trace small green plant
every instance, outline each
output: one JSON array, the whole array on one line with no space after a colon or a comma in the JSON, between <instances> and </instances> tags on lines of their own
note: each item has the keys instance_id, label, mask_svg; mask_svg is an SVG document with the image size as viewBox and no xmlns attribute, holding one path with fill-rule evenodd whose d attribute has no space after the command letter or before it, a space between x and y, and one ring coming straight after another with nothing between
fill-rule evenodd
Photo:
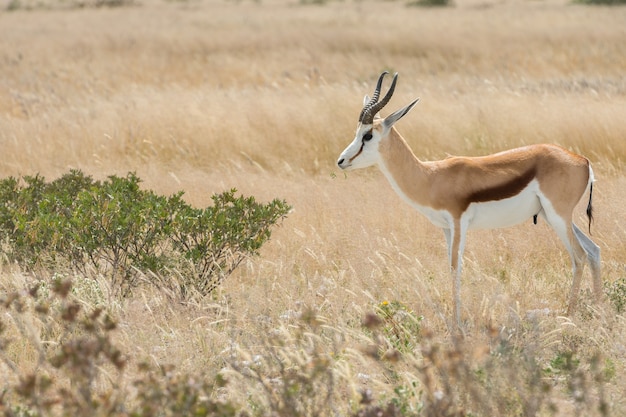
<instances>
[{"instance_id":1,"label":"small green plant","mask_svg":"<svg viewBox=\"0 0 626 417\"><path fill-rule=\"evenodd\" d=\"M270 238L272 226L285 217L291 208L283 201L276 199L267 204L257 203L253 197L235 196L235 188L213 197L214 206L201 209L193 208L184 201L182 192L166 197L140 187L141 180L132 172L125 177L110 176L106 181L96 181L76 169L49 183L41 176L23 177L22 182L12 177L0 181L0 234L8 237L4 246L7 258L29 268L56 269L63 263L86 274L86 268L92 268L110 277L115 290L126 296L142 278L148 277L153 283L174 289L183 299L195 293L207 296L248 256L257 254L261 246Z\"/></svg>"},{"instance_id":2,"label":"small green plant","mask_svg":"<svg viewBox=\"0 0 626 417\"><path fill-rule=\"evenodd\" d=\"M576 356L574 352L568 351L557 352L555 357L551 360L549 367L544 369L544 373L548 376L562 379L566 382L568 392L579 410L588 410L592 407L596 407L600 414L604 416L609 415L609 407L604 396L603 384L609 381L614 375L615 370L614 365L610 360L602 360L602 355L599 353L594 354L589 360L588 364L583 364ZM589 405L597 401L597 404Z\"/></svg>"},{"instance_id":3,"label":"small green plant","mask_svg":"<svg viewBox=\"0 0 626 417\"><path fill-rule=\"evenodd\" d=\"M395 349L402 353L410 351L415 348L419 340L420 334L420 324L423 319L423 316L418 316L404 304L398 301L384 301L379 303L376 309L376 314L382 321L381 329L384 335Z\"/></svg>"},{"instance_id":4,"label":"small green plant","mask_svg":"<svg viewBox=\"0 0 626 417\"><path fill-rule=\"evenodd\" d=\"M398 415L405 416L418 416L419 402L417 397L418 381L413 381L410 386L400 385L395 387L393 391L394 395L389 402L394 405L394 410L398 411Z\"/></svg>"},{"instance_id":5,"label":"small green plant","mask_svg":"<svg viewBox=\"0 0 626 417\"><path fill-rule=\"evenodd\" d=\"M550 360L549 366L544 369L544 373L552 375L566 373L575 371L580 365L580 360L576 358L573 352L569 351L563 352L558 352L554 358Z\"/></svg>"},{"instance_id":6,"label":"small green plant","mask_svg":"<svg viewBox=\"0 0 626 417\"><path fill-rule=\"evenodd\" d=\"M614 307L618 314L624 313L626 310L626 277L623 276L611 283L605 282L604 287L604 291L608 299Z\"/></svg>"}]
</instances>

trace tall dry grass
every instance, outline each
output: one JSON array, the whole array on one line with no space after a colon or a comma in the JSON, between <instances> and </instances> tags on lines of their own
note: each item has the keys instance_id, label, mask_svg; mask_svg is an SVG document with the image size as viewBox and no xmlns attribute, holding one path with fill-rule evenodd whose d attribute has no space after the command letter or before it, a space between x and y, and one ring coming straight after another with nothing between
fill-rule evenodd
<instances>
[{"instance_id":1,"label":"tall dry grass","mask_svg":"<svg viewBox=\"0 0 626 417\"><path fill-rule=\"evenodd\" d=\"M421 323L432 343L450 347L451 290L443 234L401 202L378 172L371 170L343 175L334 166L338 154L351 141L364 93L370 94L377 75L385 68L401 74L389 112L420 96L420 104L397 126L419 157L434 160L450 154L483 154L523 144L553 141L590 157L598 179L594 191L596 222L592 225L593 238L602 248L604 281L614 282L626 274L625 226L626 90L626 9L578 6L556 2L464 3L445 9L408 8L400 2L331 3L317 8L282 2L238 3L217 1L168 3L151 1L127 8L49 11L40 9L0 13L0 148L0 176L41 173L50 179L76 167L96 177L136 171L148 187L166 195L182 189L193 205L209 205L211 193L234 187L261 200L284 197L295 209L258 258L251 259L225 283L215 298L182 307L154 288L144 288L128 299L113 299L103 277L74 277L84 305L105 305L121 319L117 340L135 362L148 358L157 364L174 363L180 371L220 371L237 348L252 355L268 350L267 330L276 329L291 341L296 316L312 308L341 340L323 340L347 390L344 396L358 402L359 390L370 387L380 399L394 397L395 388L417 382L416 395L427 390L414 365L424 360L425 351L411 351L416 360L397 364L394 377L359 352L366 342L360 320L384 301L398 300L424 319ZM572 318L562 318L569 290L570 260L550 228L529 223L511 229L475 232L469 235L462 290L463 314L467 323L465 353L492 347L491 328L519 346L536 345L535 359L542 365L570 350L585 361L600 353L614 371L604 387L614 416L624 412L625 322L609 305L589 305L589 278L585 280L580 312ZM553 393L558 415L597 414L598 392L590 390L587 409L573 401L563 381L546 377L556 387ZM2 289L23 288L36 279L6 264L0 273ZM32 366L33 352L26 349L10 352L21 368ZM228 394L245 397L245 390ZM469 355L475 365L483 359ZM581 206L577 223L584 222Z\"/></svg>"}]
</instances>

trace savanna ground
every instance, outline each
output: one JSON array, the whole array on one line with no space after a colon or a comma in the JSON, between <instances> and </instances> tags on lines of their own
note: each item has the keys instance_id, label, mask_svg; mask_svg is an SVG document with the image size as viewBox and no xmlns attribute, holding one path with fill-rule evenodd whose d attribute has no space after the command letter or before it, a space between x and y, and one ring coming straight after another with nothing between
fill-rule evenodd
<instances>
[{"instance_id":1,"label":"savanna ground","mask_svg":"<svg viewBox=\"0 0 626 417\"><path fill-rule=\"evenodd\" d=\"M570 282L570 261L560 242L545 223L527 223L505 230L471 232L468 239L462 288L464 339L453 338L451 286L443 234L399 200L377 169L342 174L334 162L353 136L364 93L370 94L381 70L398 71L400 81L386 114L420 96L421 102L397 126L420 159L441 159L450 154L480 155L530 143L553 142L590 157L595 171L593 239L602 247L603 279L608 286L626 276L626 171L626 8L586 6L554 1L462 1L448 8L407 7L403 2L367 1L304 5L286 1L154 1L109 8L76 7L73 3L13 3L12 11L0 12L0 177L39 174L52 179L75 167L96 178L135 171L145 187L167 195L183 189L190 204L207 206L211 195L233 187L262 201L283 197L294 209L257 256L246 261L210 298L182 304L152 286L139 287L129 298L113 298L105 276L72 276L83 306L104 306L120 323L113 337L130 362L115 384L121 391L132 384L139 361L175 366L175 372L213 375L223 371L233 382L212 394L238 403L250 413L264 414L270 395L248 378L238 355L275 358L284 365L267 370L268 381L321 360L333 372L327 412L346 415L358 408L363 395L382 403L393 400L408 413L456 394L455 403L473 415L487 415L478 404L496 400L470 399L474 391L499 395L495 408L503 415L626 415L626 318L608 301L599 306L591 303L589 274L586 270L579 309L573 317L564 317ZM401 333L402 347L389 331L363 328L363 318L390 305L416 319L413 336ZM25 288L46 275L28 273L5 263L0 271L0 287L4 292ZM20 370L33 368L33 350L19 345L7 353ZM446 385L463 386L465 371L468 380L483 382L483 391L469 387L461 394ZM309 336L301 334L301 313L316 314ZM523 380L529 360L539 372L537 379ZM582 202L576 213L577 224L586 226ZM390 354L379 360L371 351L372 345ZM493 358L501 353L507 360L495 371Z\"/></svg>"}]
</instances>

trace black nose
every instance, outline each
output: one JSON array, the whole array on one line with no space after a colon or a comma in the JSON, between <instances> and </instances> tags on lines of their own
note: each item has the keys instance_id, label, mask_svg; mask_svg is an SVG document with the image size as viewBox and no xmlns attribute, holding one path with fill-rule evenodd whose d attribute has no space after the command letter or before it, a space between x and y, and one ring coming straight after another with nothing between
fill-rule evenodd
<instances>
[{"instance_id":1,"label":"black nose","mask_svg":"<svg viewBox=\"0 0 626 417\"><path fill-rule=\"evenodd\" d=\"M338 165L340 165L344 162L344 158L343 158L338 161Z\"/></svg>"}]
</instances>

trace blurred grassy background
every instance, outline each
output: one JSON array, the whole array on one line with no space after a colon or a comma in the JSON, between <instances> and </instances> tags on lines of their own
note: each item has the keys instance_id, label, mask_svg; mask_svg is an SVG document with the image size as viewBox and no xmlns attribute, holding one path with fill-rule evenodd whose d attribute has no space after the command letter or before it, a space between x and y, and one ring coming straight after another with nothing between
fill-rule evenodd
<instances>
[{"instance_id":1,"label":"blurred grassy background","mask_svg":"<svg viewBox=\"0 0 626 417\"><path fill-rule=\"evenodd\" d=\"M183 189L188 200L197 206L210 204L210 194L234 187L265 202L279 196L295 207L293 212L256 259L251 259L222 286L216 300L191 306L173 305L156 289L145 289L128 300L107 299L106 280L91 276L102 289L86 292L85 303L105 304L122 318L120 341L138 358L147 356L188 369L223 366L220 354L231 342L254 347L254 338L266 330L258 323L279 323L285 314L311 307L327 318L329 327L358 329L361 316L384 300L399 300L424 317L423 324L444 342L452 305L443 234L400 201L376 169L344 174L334 167L337 156L352 139L364 94L371 94L377 76L384 69L401 73L395 95L385 112L391 112L419 96L420 104L397 126L420 159L439 159L451 154L481 155L528 143L553 142L589 156L595 170L593 239L602 247L604 281L612 282L626 275L626 209L624 205L626 142L626 9L575 5L558 1L457 1L453 8L411 8L400 2L363 1L307 6L280 0L256 2L200 1L153 1L120 8L26 8L0 13L0 176L41 174L51 179L75 167L96 178L136 171L146 187L167 195ZM625 411L624 372L625 321L606 306L595 319L588 319L589 279L585 277L582 312L571 320L562 319L570 284L570 260L549 227L528 223L511 229L470 233L462 289L462 301L472 343L482 344L481 329L491 326L517 328L528 311L547 309L545 328L560 335L540 353L547 358L574 343L579 352L603 351L617 368L610 392L615 409ZM0 273L2 288L20 287L32 278L6 265ZM371 377L381 389L393 390L382 373Z\"/></svg>"}]
</instances>

